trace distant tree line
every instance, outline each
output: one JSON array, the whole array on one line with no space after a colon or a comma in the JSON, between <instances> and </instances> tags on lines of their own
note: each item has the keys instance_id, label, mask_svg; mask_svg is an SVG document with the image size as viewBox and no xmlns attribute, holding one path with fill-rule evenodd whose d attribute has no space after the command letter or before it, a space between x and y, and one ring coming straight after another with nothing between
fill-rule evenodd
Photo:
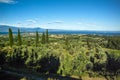
<instances>
[{"instance_id":1,"label":"distant tree line","mask_svg":"<svg viewBox=\"0 0 120 80\"><path fill-rule=\"evenodd\" d=\"M108 40L108 41L106 45L106 48L116 49L120 50L120 37L115 37L117 38L113 37L110 37L106 39Z\"/></svg>"},{"instance_id":2,"label":"distant tree line","mask_svg":"<svg viewBox=\"0 0 120 80\"><path fill-rule=\"evenodd\" d=\"M107 48L120 50L120 36L106 36L102 37L105 39L102 41L101 41L100 45L103 47L106 47Z\"/></svg>"}]
</instances>

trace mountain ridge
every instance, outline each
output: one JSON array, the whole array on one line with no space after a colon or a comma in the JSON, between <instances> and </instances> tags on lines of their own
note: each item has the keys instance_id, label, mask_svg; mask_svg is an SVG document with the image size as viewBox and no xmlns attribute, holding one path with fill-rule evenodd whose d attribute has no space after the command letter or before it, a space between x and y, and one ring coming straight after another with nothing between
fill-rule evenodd
<instances>
[{"instance_id":1,"label":"mountain ridge","mask_svg":"<svg viewBox=\"0 0 120 80\"><path fill-rule=\"evenodd\" d=\"M13 32L17 32L19 28L21 32L31 32L40 31L44 31L45 29L37 27L36 28L32 28L20 27L11 26L5 25L0 25L0 32L8 32L8 29L11 28Z\"/></svg>"},{"instance_id":2,"label":"mountain ridge","mask_svg":"<svg viewBox=\"0 0 120 80\"><path fill-rule=\"evenodd\" d=\"M101 31L87 30L69 30L55 29L48 29L50 34L88 34L92 35L90 34L95 35L109 35L107 36L112 35L120 35L120 31ZM0 34L7 34L8 33L8 29L11 28L12 30L12 32L17 33L19 28L21 30L19 31L23 33L30 32L36 32L37 31L43 33L41 32L45 32L46 29L45 28L41 28L39 27L33 28L21 27L17 27L6 25L0 25Z\"/></svg>"}]
</instances>

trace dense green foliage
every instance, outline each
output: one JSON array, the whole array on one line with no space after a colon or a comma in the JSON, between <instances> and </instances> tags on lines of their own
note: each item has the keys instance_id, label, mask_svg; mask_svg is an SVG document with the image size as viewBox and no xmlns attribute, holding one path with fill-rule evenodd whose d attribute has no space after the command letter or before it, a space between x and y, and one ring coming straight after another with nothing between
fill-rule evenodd
<instances>
[{"instance_id":1,"label":"dense green foliage","mask_svg":"<svg viewBox=\"0 0 120 80\"><path fill-rule=\"evenodd\" d=\"M120 36L103 36L103 38L100 43L101 46L107 48L120 50Z\"/></svg>"},{"instance_id":2,"label":"dense green foliage","mask_svg":"<svg viewBox=\"0 0 120 80\"><path fill-rule=\"evenodd\" d=\"M117 79L120 74L120 50L117 50L119 45L115 44L114 45L118 46L113 48L115 49L111 49L111 47L107 47L103 44L108 45L108 38L104 37L105 36L85 35L57 35L49 34L49 36L47 36L48 34L48 30L45 35L45 33L41 34L38 35L38 32L31 34L32 35L26 34L28 33L22 35L21 37L23 41L21 46L17 46L17 44L14 44L12 48L8 47L7 42L8 36L1 36L0 39L4 39L6 42L0 43L5 45L3 47L1 44L0 49L0 56L1 62L0 60L0 65L7 65L16 68L26 68L40 73L49 74L57 74L65 76L73 76L71 75L82 77L82 76L97 77L103 76L107 79L113 79L115 76ZM49 39L49 44L46 40L46 35ZM118 41L119 43L119 39L117 38L116 38L115 42ZM16 42L16 35L14 35L15 38L14 38ZM39 38L41 38L41 41L39 41Z\"/></svg>"},{"instance_id":3,"label":"dense green foliage","mask_svg":"<svg viewBox=\"0 0 120 80\"><path fill-rule=\"evenodd\" d=\"M42 44L48 43L49 42L48 29L47 29L45 33L43 31L42 38Z\"/></svg>"},{"instance_id":4,"label":"dense green foliage","mask_svg":"<svg viewBox=\"0 0 120 80\"><path fill-rule=\"evenodd\" d=\"M11 28L9 28L9 43L12 48L13 42L13 36Z\"/></svg>"},{"instance_id":5,"label":"dense green foliage","mask_svg":"<svg viewBox=\"0 0 120 80\"><path fill-rule=\"evenodd\" d=\"M39 41L39 35L37 31L36 32L36 48L37 46L37 45Z\"/></svg>"},{"instance_id":6,"label":"dense green foliage","mask_svg":"<svg viewBox=\"0 0 120 80\"><path fill-rule=\"evenodd\" d=\"M43 31L42 38L42 44L45 44L46 40L45 42L45 33Z\"/></svg>"},{"instance_id":7,"label":"dense green foliage","mask_svg":"<svg viewBox=\"0 0 120 80\"><path fill-rule=\"evenodd\" d=\"M120 50L120 37L111 37L107 38L108 41L106 45L107 48L116 49Z\"/></svg>"},{"instance_id":8,"label":"dense green foliage","mask_svg":"<svg viewBox=\"0 0 120 80\"><path fill-rule=\"evenodd\" d=\"M49 40L48 33L48 28L46 31L46 36L45 40L46 38L46 42L47 44Z\"/></svg>"},{"instance_id":9,"label":"dense green foliage","mask_svg":"<svg viewBox=\"0 0 120 80\"><path fill-rule=\"evenodd\" d=\"M21 46L22 42L20 33L20 29L18 29L18 45Z\"/></svg>"}]
</instances>

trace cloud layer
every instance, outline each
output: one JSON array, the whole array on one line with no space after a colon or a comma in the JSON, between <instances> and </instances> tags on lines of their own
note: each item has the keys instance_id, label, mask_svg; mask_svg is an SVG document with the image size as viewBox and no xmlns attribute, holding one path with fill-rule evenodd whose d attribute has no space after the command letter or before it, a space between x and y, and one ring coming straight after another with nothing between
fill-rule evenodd
<instances>
[{"instance_id":1,"label":"cloud layer","mask_svg":"<svg viewBox=\"0 0 120 80\"><path fill-rule=\"evenodd\" d=\"M61 20L57 21L54 21L46 23L48 24L52 24L56 23L59 24L63 23L63 21L59 21Z\"/></svg>"},{"instance_id":2,"label":"cloud layer","mask_svg":"<svg viewBox=\"0 0 120 80\"><path fill-rule=\"evenodd\" d=\"M27 22L36 23L38 22L35 20L29 19L31 20L26 20Z\"/></svg>"},{"instance_id":3,"label":"cloud layer","mask_svg":"<svg viewBox=\"0 0 120 80\"><path fill-rule=\"evenodd\" d=\"M11 0L0 0L0 3L12 4L17 3L17 1Z\"/></svg>"}]
</instances>

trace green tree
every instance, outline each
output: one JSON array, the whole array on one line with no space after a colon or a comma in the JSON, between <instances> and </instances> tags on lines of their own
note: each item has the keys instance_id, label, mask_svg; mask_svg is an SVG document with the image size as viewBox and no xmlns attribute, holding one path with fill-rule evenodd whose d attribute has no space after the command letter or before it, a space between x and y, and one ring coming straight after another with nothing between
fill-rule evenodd
<instances>
[{"instance_id":1,"label":"green tree","mask_svg":"<svg viewBox=\"0 0 120 80\"><path fill-rule=\"evenodd\" d=\"M65 37L65 42L66 48L68 51L69 47L69 41L67 37Z\"/></svg>"},{"instance_id":2,"label":"green tree","mask_svg":"<svg viewBox=\"0 0 120 80\"><path fill-rule=\"evenodd\" d=\"M45 33L43 31L42 38L42 42L41 40L42 44L45 44Z\"/></svg>"},{"instance_id":3,"label":"green tree","mask_svg":"<svg viewBox=\"0 0 120 80\"><path fill-rule=\"evenodd\" d=\"M9 28L9 41L11 48L13 46L14 42L13 41L13 37L12 30L13 29Z\"/></svg>"},{"instance_id":4,"label":"green tree","mask_svg":"<svg viewBox=\"0 0 120 80\"><path fill-rule=\"evenodd\" d=\"M20 33L20 29L18 29L18 45L21 46L22 42Z\"/></svg>"},{"instance_id":5,"label":"green tree","mask_svg":"<svg viewBox=\"0 0 120 80\"><path fill-rule=\"evenodd\" d=\"M36 31L36 47L39 45L37 45L39 41L39 40L38 36L39 38L38 31Z\"/></svg>"},{"instance_id":6,"label":"green tree","mask_svg":"<svg viewBox=\"0 0 120 80\"><path fill-rule=\"evenodd\" d=\"M49 42L48 33L48 29L46 29L46 34L45 39L47 44Z\"/></svg>"},{"instance_id":7,"label":"green tree","mask_svg":"<svg viewBox=\"0 0 120 80\"><path fill-rule=\"evenodd\" d=\"M86 42L87 44L89 50L91 47L90 43L90 39L88 38L87 38Z\"/></svg>"}]
</instances>

